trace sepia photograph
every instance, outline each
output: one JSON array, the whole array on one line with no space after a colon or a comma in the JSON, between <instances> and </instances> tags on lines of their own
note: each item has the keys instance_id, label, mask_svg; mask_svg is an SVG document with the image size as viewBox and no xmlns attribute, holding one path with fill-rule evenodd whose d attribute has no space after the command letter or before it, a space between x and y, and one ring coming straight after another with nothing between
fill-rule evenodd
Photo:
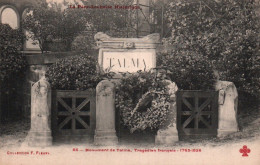
<instances>
[{"instance_id":1,"label":"sepia photograph","mask_svg":"<svg viewBox=\"0 0 260 165\"><path fill-rule=\"evenodd\" d=\"M250 165L260 165L260 0L0 0L0 165L107 165Z\"/></svg>"}]
</instances>

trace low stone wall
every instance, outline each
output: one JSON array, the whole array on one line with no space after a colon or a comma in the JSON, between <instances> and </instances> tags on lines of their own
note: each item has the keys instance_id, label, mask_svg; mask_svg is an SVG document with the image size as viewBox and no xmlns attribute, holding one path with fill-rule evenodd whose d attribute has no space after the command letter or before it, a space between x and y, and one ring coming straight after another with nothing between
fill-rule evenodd
<instances>
[{"instance_id":1,"label":"low stone wall","mask_svg":"<svg viewBox=\"0 0 260 165\"><path fill-rule=\"evenodd\" d=\"M31 128L25 142L30 146L39 146L44 147L52 145L51 115L51 88L44 75L44 71L39 71L38 74L41 77L40 80L33 84L31 91ZM97 86L96 91L96 124L94 140L94 145L118 145L118 138L116 133L115 116L115 84L120 81L112 79L114 80L102 80ZM218 132L218 138L238 131L237 116L237 97L238 97L235 85L231 82L222 81L218 81L215 87L219 94L218 102L219 106L218 109L219 113ZM177 116L176 93L178 89L177 85L173 82L166 80L169 84L167 87L169 92L172 103L171 102L170 111L166 123L163 127L159 129L155 138L155 144L172 145L179 141L177 126Z\"/></svg>"}]
</instances>

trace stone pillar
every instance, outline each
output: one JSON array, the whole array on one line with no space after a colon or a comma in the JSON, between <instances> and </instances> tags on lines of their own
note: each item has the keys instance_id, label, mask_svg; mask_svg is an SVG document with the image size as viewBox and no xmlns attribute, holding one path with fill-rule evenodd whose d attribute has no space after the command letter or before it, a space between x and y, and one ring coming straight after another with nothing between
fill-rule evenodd
<instances>
[{"instance_id":1,"label":"stone pillar","mask_svg":"<svg viewBox=\"0 0 260 165\"><path fill-rule=\"evenodd\" d=\"M118 137L116 136L115 125L115 88L114 84L110 81L106 80L103 80L97 85L96 90L96 119L96 127L94 139L94 144L99 145L114 145L118 143Z\"/></svg>"},{"instance_id":2,"label":"stone pillar","mask_svg":"<svg viewBox=\"0 0 260 165\"><path fill-rule=\"evenodd\" d=\"M42 147L44 147L52 145L51 124L51 92L50 85L46 80L44 75L43 77L32 86L31 91L31 128L27 137L28 143L29 146Z\"/></svg>"},{"instance_id":3,"label":"stone pillar","mask_svg":"<svg viewBox=\"0 0 260 165\"><path fill-rule=\"evenodd\" d=\"M177 127L176 122L177 111L176 98L176 93L178 89L177 85L175 83L168 80L165 81L169 83L169 84L167 87L170 95L171 103L169 115L167 116L167 120L164 127L158 130L157 134L155 138L155 144L160 144L171 145L175 143L179 140L178 135Z\"/></svg>"},{"instance_id":4,"label":"stone pillar","mask_svg":"<svg viewBox=\"0 0 260 165\"><path fill-rule=\"evenodd\" d=\"M238 99L238 95L237 90L233 82L223 81L218 81L216 84L215 88L218 92L219 90L219 98L218 102L219 106L218 111L219 109L218 133L218 137L221 137L231 133L237 132L238 130L237 113Z\"/></svg>"},{"instance_id":5,"label":"stone pillar","mask_svg":"<svg viewBox=\"0 0 260 165\"><path fill-rule=\"evenodd\" d=\"M29 118L30 118L31 104L31 93L32 85L36 82L38 81L44 76L47 69L47 66L45 65L30 65L26 73L26 83L24 85L24 89L23 93L24 93L23 109L23 113L24 117Z\"/></svg>"}]
</instances>

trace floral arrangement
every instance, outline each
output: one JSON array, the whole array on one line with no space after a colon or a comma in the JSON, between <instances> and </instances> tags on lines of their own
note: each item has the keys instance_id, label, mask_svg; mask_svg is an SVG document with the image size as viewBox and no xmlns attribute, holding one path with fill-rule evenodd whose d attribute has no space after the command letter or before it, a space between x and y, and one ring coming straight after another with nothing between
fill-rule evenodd
<instances>
[{"instance_id":1,"label":"floral arrangement","mask_svg":"<svg viewBox=\"0 0 260 165\"><path fill-rule=\"evenodd\" d=\"M123 78L121 79L121 83L116 86L116 97L115 101L116 105L116 109L120 112L121 123L129 128L131 133L135 131L145 130L147 128L154 130L160 128L164 123L169 112L170 106L170 95L167 89L167 87L169 84L162 75L158 75L154 73L150 72L139 72L131 74L123 74Z\"/></svg>"}]
</instances>

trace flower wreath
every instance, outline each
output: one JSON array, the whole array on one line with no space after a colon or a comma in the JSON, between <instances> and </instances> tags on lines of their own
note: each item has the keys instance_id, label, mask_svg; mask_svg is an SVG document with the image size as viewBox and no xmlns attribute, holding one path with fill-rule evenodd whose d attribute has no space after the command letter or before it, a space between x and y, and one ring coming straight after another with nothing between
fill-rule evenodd
<instances>
[{"instance_id":1,"label":"flower wreath","mask_svg":"<svg viewBox=\"0 0 260 165\"><path fill-rule=\"evenodd\" d=\"M161 78L155 77L155 74L148 72L140 72L138 73L130 75L121 79L121 83L116 86L116 97L115 101L116 105L116 109L119 110L121 118L121 123L129 128L131 133L137 130L144 130L147 128L153 129L157 129L163 125L169 112L170 106L170 96L167 87L170 83ZM142 94L137 99L136 96Z\"/></svg>"}]
</instances>

